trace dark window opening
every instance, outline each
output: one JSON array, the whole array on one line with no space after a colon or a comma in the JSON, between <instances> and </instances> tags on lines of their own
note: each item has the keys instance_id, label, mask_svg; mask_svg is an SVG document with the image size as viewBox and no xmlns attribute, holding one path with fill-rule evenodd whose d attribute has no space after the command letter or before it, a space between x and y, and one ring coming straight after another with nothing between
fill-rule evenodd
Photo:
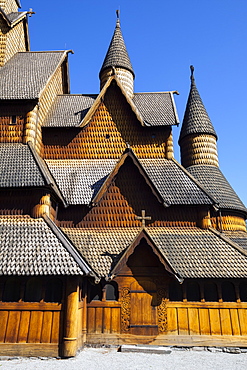
<instances>
[{"instance_id":1,"label":"dark window opening","mask_svg":"<svg viewBox=\"0 0 247 370\"><path fill-rule=\"evenodd\" d=\"M106 298L107 302L109 300L117 301L118 299L118 288L117 283L113 282L109 283L105 285L106 294Z\"/></svg>"},{"instance_id":2,"label":"dark window opening","mask_svg":"<svg viewBox=\"0 0 247 370\"><path fill-rule=\"evenodd\" d=\"M36 278L30 278L27 282L25 292L25 296L24 301L29 302L40 302L40 301L42 298L42 284L40 279Z\"/></svg>"},{"instance_id":3,"label":"dark window opening","mask_svg":"<svg viewBox=\"0 0 247 370\"><path fill-rule=\"evenodd\" d=\"M11 125L15 125L17 121L17 119L16 115L12 115L14 116L11 116L10 123Z\"/></svg>"},{"instance_id":4,"label":"dark window opening","mask_svg":"<svg viewBox=\"0 0 247 370\"><path fill-rule=\"evenodd\" d=\"M46 283L45 298L45 302L55 302L59 303L62 301L63 291L63 284L61 280L57 278L52 278Z\"/></svg>"},{"instance_id":5,"label":"dark window opening","mask_svg":"<svg viewBox=\"0 0 247 370\"><path fill-rule=\"evenodd\" d=\"M199 284L195 282L188 282L187 287L187 301L201 301L200 290Z\"/></svg>"},{"instance_id":6,"label":"dark window opening","mask_svg":"<svg viewBox=\"0 0 247 370\"><path fill-rule=\"evenodd\" d=\"M243 302L247 302L247 283L242 282L241 284L240 282L239 288L240 300Z\"/></svg>"},{"instance_id":7,"label":"dark window opening","mask_svg":"<svg viewBox=\"0 0 247 370\"><path fill-rule=\"evenodd\" d=\"M172 301L182 301L183 299L182 285L177 282L173 281L169 286L169 300Z\"/></svg>"},{"instance_id":8,"label":"dark window opening","mask_svg":"<svg viewBox=\"0 0 247 370\"><path fill-rule=\"evenodd\" d=\"M236 300L235 288L233 284L234 283L228 282L223 282L222 285L222 297L223 301L228 302L235 302Z\"/></svg>"},{"instance_id":9,"label":"dark window opening","mask_svg":"<svg viewBox=\"0 0 247 370\"><path fill-rule=\"evenodd\" d=\"M10 278L5 282L3 296L2 301L5 302L18 302L20 299L20 282L18 279L14 278Z\"/></svg>"},{"instance_id":10,"label":"dark window opening","mask_svg":"<svg viewBox=\"0 0 247 370\"><path fill-rule=\"evenodd\" d=\"M204 286L204 295L205 301L213 302L218 301L218 293L216 284L212 283L206 283Z\"/></svg>"},{"instance_id":11,"label":"dark window opening","mask_svg":"<svg viewBox=\"0 0 247 370\"><path fill-rule=\"evenodd\" d=\"M96 285L91 284L89 285L90 289L89 295L90 301L101 301L102 299L102 288L101 284L98 284Z\"/></svg>"}]
</instances>

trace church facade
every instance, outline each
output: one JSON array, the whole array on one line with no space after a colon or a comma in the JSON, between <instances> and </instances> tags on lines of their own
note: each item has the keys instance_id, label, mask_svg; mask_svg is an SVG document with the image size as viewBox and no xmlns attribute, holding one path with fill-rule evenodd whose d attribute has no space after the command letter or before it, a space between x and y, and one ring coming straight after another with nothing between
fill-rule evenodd
<instances>
[{"instance_id":1,"label":"church facade","mask_svg":"<svg viewBox=\"0 0 247 370\"><path fill-rule=\"evenodd\" d=\"M49 356L72 357L85 344L147 344L189 346L247 346L247 236L245 223L247 210L220 170L217 149L217 135L204 106L195 82L194 69L191 65L191 86L179 137L181 164L173 158L172 126L179 124L174 98L175 91L140 93L134 91L135 74L124 41L118 16L115 29L100 72L100 90L99 94L77 95L70 94L68 70L68 51L31 52L29 48L27 12L19 10L21 5L18 0L0 0L0 208L0 355Z\"/></svg>"}]
</instances>

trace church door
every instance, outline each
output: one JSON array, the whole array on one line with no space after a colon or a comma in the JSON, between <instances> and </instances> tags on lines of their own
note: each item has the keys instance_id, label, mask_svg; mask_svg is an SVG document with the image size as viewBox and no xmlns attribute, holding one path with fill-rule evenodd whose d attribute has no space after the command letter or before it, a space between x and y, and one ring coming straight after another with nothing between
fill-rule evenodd
<instances>
[{"instance_id":1,"label":"church door","mask_svg":"<svg viewBox=\"0 0 247 370\"><path fill-rule=\"evenodd\" d=\"M149 280L145 279L146 280L136 280L131 284L130 289L130 333L136 335L158 335L157 314L157 290L155 284Z\"/></svg>"}]
</instances>

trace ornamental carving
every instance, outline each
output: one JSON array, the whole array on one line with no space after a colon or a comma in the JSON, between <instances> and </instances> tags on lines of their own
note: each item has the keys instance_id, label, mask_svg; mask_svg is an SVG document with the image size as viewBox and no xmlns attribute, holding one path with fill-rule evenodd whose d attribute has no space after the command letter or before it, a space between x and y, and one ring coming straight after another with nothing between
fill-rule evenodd
<instances>
[{"instance_id":1,"label":"ornamental carving","mask_svg":"<svg viewBox=\"0 0 247 370\"><path fill-rule=\"evenodd\" d=\"M130 318L131 309L130 306L130 289L125 287L125 288L122 289L121 312L121 331L122 333L126 333L129 332Z\"/></svg>"},{"instance_id":2,"label":"ornamental carving","mask_svg":"<svg viewBox=\"0 0 247 370\"><path fill-rule=\"evenodd\" d=\"M165 298L166 296L166 289L164 288L158 288L157 291L157 300L159 304L157 308L158 322L159 333L162 334L166 333L167 331L167 306Z\"/></svg>"}]
</instances>

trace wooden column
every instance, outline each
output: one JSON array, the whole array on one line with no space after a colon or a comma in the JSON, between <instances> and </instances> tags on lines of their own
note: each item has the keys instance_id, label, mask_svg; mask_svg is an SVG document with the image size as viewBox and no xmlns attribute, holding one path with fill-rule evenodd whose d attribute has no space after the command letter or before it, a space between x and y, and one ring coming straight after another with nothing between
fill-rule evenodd
<instances>
[{"instance_id":1,"label":"wooden column","mask_svg":"<svg viewBox=\"0 0 247 370\"><path fill-rule=\"evenodd\" d=\"M87 289L88 289L87 285L87 281L84 277L83 284L83 314L82 327L83 343L87 342L86 341L87 329Z\"/></svg>"},{"instance_id":2,"label":"wooden column","mask_svg":"<svg viewBox=\"0 0 247 370\"><path fill-rule=\"evenodd\" d=\"M66 298L66 309L64 321L64 327L63 350L63 354L62 352L63 357L72 357L76 355L77 349L77 345L78 323L78 277L67 277Z\"/></svg>"},{"instance_id":3,"label":"wooden column","mask_svg":"<svg viewBox=\"0 0 247 370\"><path fill-rule=\"evenodd\" d=\"M211 223L210 215L210 211L208 210L200 210L198 213L198 215L197 226L203 229L207 229L212 226Z\"/></svg>"}]
</instances>

